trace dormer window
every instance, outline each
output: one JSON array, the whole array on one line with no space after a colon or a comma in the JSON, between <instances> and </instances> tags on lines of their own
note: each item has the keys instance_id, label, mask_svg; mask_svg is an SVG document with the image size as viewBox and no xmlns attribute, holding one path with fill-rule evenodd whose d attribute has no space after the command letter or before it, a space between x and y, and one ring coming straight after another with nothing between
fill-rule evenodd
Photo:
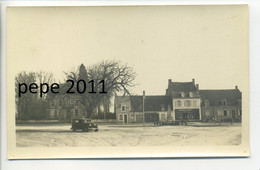
<instances>
[{"instance_id":1,"label":"dormer window","mask_svg":"<svg viewBox=\"0 0 260 170\"><path fill-rule=\"evenodd\" d=\"M227 106L227 100L223 99L225 100L222 100L222 104L223 106Z\"/></svg>"},{"instance_id":2,"label":"dormer window","mask_svg":"<svg viewBox=\"0 0 260 170\"><path fill-rule=\"evenodd\" d=\"M181 92L181 97L185 97L185 93L183 92Z\"/></svg>"},{"instance_id":3,"label":"dormer window","mask_svg":"<svg viewBox=\"0 0 260 170\"><path fill-rule=\"evenodd\" d=\"M240 99L238 100L237 101L238 105L241 106L241 99Z\"/></svg>"},{"instance_id":4,"label":"dormer window","mask_svg":"<svg viewBox=\"0 0 260 170\"><path fill-rule=\"evenodd\" d=\"M205 106L209 106L209 101L207 100L204 101Z\"/></svg>"},{"instance_id":5,"label":"dormer window","mask_svg":"<svg viewBox=\"0 0 260 170\"><path fill-rule=\"evenodd\" d=\"M189 97L193 97L193 93L191 92L189 92Z\"/></svg>"},{"instance_id":6,"label":"dormer window","mask_svg":"<svg viewBox=\"0 0 260 170\"><path fill-rule=\"evenodd\" d=\"M161 107L161 111L165 111L165 105L162 104Z\"/></svg>"}]
</instances>

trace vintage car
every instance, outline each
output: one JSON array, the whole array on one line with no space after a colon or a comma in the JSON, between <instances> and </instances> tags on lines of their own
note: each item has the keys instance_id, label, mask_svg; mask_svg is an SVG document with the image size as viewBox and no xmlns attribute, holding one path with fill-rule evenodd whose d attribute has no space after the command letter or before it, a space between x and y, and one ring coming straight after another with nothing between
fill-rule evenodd
<instances>
[{"instance_id":1,"label":"vintage car","mask_svg":"<svg viewBox=\"0 0 260 170\"><path fill-rule=\"evenodd\" d=\"M72 121L72 125L71 129L75 132L77 130L81 130L87 132L91 130L95 131L96 132L98 131L98 127L97 124L91 123L91 120L90 119L80 118L78 119L73 119Z\"/></svg>"}]
</instances>

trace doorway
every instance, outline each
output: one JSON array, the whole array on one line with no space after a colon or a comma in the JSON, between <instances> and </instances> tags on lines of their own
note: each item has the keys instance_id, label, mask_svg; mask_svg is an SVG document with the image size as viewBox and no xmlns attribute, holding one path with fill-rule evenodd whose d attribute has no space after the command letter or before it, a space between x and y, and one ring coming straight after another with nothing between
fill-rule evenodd
<instances>
[{"instance_id":1,"label":"doorway","mask_svg":"<svg viewBox=\"0 0 260 170\"><path fill-rule=\"evenodd\" d=\"M124 123L127 123L127 115L124 115Z\"/></svg>"}]
</instances>

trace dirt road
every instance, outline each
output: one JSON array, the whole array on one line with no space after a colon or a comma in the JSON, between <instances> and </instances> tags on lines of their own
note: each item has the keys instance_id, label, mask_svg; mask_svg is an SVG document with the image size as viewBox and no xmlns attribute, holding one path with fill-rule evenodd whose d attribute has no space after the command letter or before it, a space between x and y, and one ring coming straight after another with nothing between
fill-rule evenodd
<instances>
[{"instance_id":1,"label":"dirt road","mask_svg":"<svg viewBox=\"0 0 260 170\"><path fill-rule=\"evenodd\" d=\"M144 127L141 125L132 126L116 125L99 125L99 132L80 132L82 131L72 132L70 129L70 124L64 125L29 125L17 126L16 131L17 140L16 141L18 147L36 147L40 146L55 147L59 146L60 147L68 146L72 147L81 146L159 146L157 145L163 146L176 145L180 146L201 145L239 145L241 142L241 125L206 126L198 126L194 125L186 126L152 126Z\"/></svg>"}]
</instances>

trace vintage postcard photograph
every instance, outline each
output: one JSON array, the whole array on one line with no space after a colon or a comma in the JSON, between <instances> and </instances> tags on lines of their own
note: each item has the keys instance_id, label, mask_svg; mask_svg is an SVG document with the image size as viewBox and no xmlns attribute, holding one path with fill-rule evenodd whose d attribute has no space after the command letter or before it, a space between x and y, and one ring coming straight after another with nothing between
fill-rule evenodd
<instances>
[{"instance_id":1,"label":"vintage postcard photograph","mask_svg":"<svg viewBox=\"0 0 260 170\"><path fill-rule=\"evenodd\" d=\"M155 6L106 6L56 7L52 6L40 7L7 7L7 109L8 159L81 158L149 158L172 157L249 157L249 92L248 37L248 5L203 5L185 6L179 5Z\"/></svg>"}]
</instances>

